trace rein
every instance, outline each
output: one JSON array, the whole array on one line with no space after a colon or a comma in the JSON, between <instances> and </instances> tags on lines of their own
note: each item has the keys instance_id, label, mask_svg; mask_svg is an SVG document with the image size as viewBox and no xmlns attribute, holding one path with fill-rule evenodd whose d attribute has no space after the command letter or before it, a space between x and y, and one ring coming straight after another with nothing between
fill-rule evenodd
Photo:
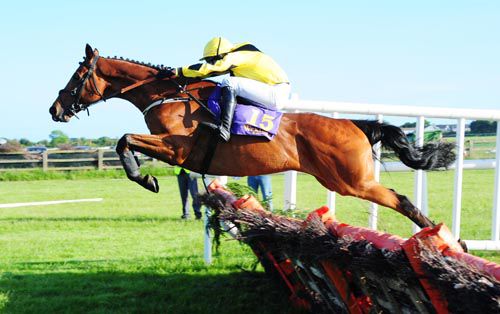
<instances>
[{"instance_id":1,"label":"rein","mask_svg":"<svg viewBox=\"0 0 500 314\"><path fill-rule=\"evenodd\" d=\"M167 103L183 102L192 100L196 102L200 107L204 109L214 118L216 117L214 113L202 102L196 97L189 92L195 90L197 90L201 88L188 89L184 86L180 85L177 81L172 78L168 79L177 86L177 91L172 94L162 98L152 103L145 108L142 113L145 117L152 108ZM169 98L179 94L185 94L189 97L179 97Z\"/></svg>"},{"instance_id":2,"label":"rein","mask_svg":"<svg viewBox=\"0 0 500 314\"><path fill-rule=\"evenodd\" d=\"M197 98L193 96L190 92L190 90L185 89L185 85L184 87L180 85L177 81L172 78L170 78L170 82L171 80L178 88L180 92L187 94L190 99L195 101L200 107L204 108L207 112L211 114L211 116L215 118L216 117L214 113L202 102Z\"/></svg>"},{"instance_id":3,"label":"rein","mask_svg":"<svg viewBox=\"0 0 500 314\"><path fill-rule=\"evenodd\" d=\"M101 57L97 54L93 59L85 76L80 79L80 84L70 91L63 89L58 93L68 92L75 98L69 109L78 119L77 112L84 110L89 114L88 108L93 105L102 101L106 102L106 100L152 82L159 80L158 78L154 76L144 80L139 81L114 92L110 94L106 97L101 93L97 87L95 76L93 75L98 59ZM202 102L196 97L184 86L180 85L177 81L172 78L168 79L176 86L177 90L174 94L168 96L154 102L148 106L143 111L144 116L154 107L166 103L170 103L182 101L187 101L191 100L196 102L199 106L207 111L213 118L216 115ZM79 103L85 86L89 79L91 79L92 87L96 94L100 96L100 99L92 103L84 105ZM186 94L189 98L181 97L169 98L180 93Z\"/></svg>"}]
</instances>

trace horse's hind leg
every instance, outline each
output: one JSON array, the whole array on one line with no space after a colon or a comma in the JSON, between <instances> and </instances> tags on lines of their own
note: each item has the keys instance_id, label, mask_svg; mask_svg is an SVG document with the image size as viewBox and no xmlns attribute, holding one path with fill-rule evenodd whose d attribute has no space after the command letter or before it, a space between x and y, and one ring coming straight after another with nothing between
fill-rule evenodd
<instances>
[{"instance_id":1,"label":"horse's hind leg","mask_svg":"<svg viewBox=\"0 0 500 314\"><path fill-rule=\"evenodd\" d=\"M371 178L366 179L367 176L362 176L364 180L356 180L348 183L340 179L342 177L337 177L337 181L327 180L323 178L316 176L317 180L332 191L336 191L342 195L346 195L353 196L374 202L380 205L391 208L412 220L417 225L422 228L435 225L431 220L421 213L421 211L410 202L406 196L398 194L393 190L386 188Z\"/></svg>"},{"instance_id":2,"label":"horse's hind leg","mask_svg":"<svg viewBox=\"0 0 500 314\"><path fill-rule=\"evenodd\" d=\"M417 225L421 228L428 227L433 227L436 225L416 207L412 204L406 196L398 194L393 190L388 189L375 182L373 186L366 191L362 198L372 201L384 206L392 208L409 218ZM468 250L466 243L458 238L459 243L466 253Z\"/></svg>"},{"instance_id":3,"label":"horse's hind leg","mask_svg":"<svg viewBox=\"0 0 500 314\"><path fill-rule=\"evenodd\" d=\"M167 147L161 137L157 135L148 135L126 134L118 141L116 149L123 167L129 179L139 184L150 191L157 193L159 192L159 185L157 180L155 177L148 174L143 177L140 172L138 160L133 156L133 151L137 151L154 158L165 160L165 158L174 155L173 150L169 147Z\"/></svg>"},{"instance_id":4,"label":"horse's hind leg","mask_svg":"<svg viewBox=\"0 0 500 314\"><path fill-rule=\"evenodd\" d=\"M393 209L412 220L417 225L421 228L436 226L433 222L421 212L418 208L414 206L406 196L398 194L393 190L388 189L376 182L373 181L368 184L364 184L367 188L360 189L359 197Z\"/></svg>"}]
</instances>

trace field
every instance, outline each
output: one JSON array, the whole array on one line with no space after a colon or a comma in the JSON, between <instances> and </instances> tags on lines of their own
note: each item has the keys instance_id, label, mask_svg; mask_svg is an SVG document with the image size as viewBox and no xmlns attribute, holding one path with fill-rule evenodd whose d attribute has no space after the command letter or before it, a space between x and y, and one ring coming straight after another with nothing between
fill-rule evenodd
<instances>
[{"instance_id":1,"label":"field","mask_svg":"<svg viewBox=\"0 0 500 314\"><path fill-rule=\"evenodd\" d=\"M466 157L468 159L495 159L496 136L471 136L465 138L465 149L467 154Z\"/></svg>"},{"instance_id":2,"label":"field","mask_svg":"<svg viewBox=\"0 0 500 314\"><path fill-rule=\"evenodd\" d=\"M47 313L60 312L83 313L143 312L182 313L293 313L284 294L267 279L260 267L253 271L256 259L248 248L230 240L223 242L220 254L214 257L214 265L206 266L203 261L203 228L201 220L180 221L180 204L175 177L164 175L159 178L161 187L160 194L152 194L124 178L74 178L70 180L8 181L0 182L0 203L103 197L104 201L99 203L80 203L6 209L0 209L0 313ZM493 170L470 170L464 172L464 189L462 227L463 239L489 239L491 230L491 209L493 197ZM451 227L453 172L429 172L428 176L430 216L434 221L443 221ZM326 193L312 177L299 174L297 205L301 210L289 214L300 216L326 203ZM337 215L343 222L366 226L368 219L368 202L351 198L337 197ZM379 229L407 237L411 234L411 223L390 209L380 208ZM411 197L413 178L412 173L382 173L383 184ZM283 175L273 175L274 208L283 208ZM473 252L488 259L500 262L500 254L493 252ZM244 179L235 182L245 183Z\"/></svg>"}]
</instances>

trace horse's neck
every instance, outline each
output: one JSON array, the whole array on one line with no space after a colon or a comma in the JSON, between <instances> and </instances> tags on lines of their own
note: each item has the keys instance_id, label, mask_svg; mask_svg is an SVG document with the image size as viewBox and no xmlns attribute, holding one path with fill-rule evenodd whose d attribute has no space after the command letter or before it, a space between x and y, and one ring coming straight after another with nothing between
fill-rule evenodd
<instances>
[{"instance_id":1,"label":"horse's neck","mask_svg":"<svg viewBox=\"0 0 500 314\"><path fill-rule=\"evenodd\" d=\"M132 103L142 112L152 103L157 100L164 98L173 98L182 95L187 96L179 91L178 84L182 86L192 95L198 99L206 100L216 84L212 82L202 81L198 79L180 78L175 78L175 83L167 79L154 81L144 84L122 94L117 94L115 97L124 99ZM156 70L147 66L121 60L109 59L105 59L106 62L101 65L100 69L110 88L109 95L117 91L142 81L144 81L152 77L156 74Z\"/></svg>"},{"instance_id":2,"label":"horse's neck","mask_svg":"<svg viewBox=\"0 0 500 314\"><path fill-rule=\"evenodd\" d=\"M150 67L122 60L108 59L103 58L102 62L98 62L99 76L106 81L107 87L104 96L120 98L130 102L142 112L151 102L158 98L158 94L168 90L175 91L174 87L166 82L160 81L155 81L135 87L122 93L120 91L136 84L140 84L151 78L156 74L156 70Z\"/></svg>"}]
</instances>

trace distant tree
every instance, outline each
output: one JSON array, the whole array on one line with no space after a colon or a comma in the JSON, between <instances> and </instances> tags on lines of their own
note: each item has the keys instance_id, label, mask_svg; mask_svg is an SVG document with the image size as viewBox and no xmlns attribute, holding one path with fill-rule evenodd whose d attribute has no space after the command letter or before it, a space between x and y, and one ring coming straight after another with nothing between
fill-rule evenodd
<instances>
[{"instance_id":1,"label":"distant tree","mask_svg":"<svg viewBox=\"0 0 500 314\"><path fill-rule=\"evenodd\" d=\"M415 128L416 126L416 122L407 122L402 125L399 127L406 128ZM427 127L431 125L430 121L426 120L424 120L424 127Z\"/></svg>"},{"instance_id":2,"label":"distant tree","mask_svg":"<svg viewBox=\"0 0 500 314\"><path fill-rule=\"evenodd\" d=\"M34 145L43 146L49 146L49 142L46 140L42 140L35 143L37 144Z\"/></svg>"},{"instance_id":3,"label":"distant tree","mask_svg":"<svg viewBox=\"0 0 500 314\"><path fill-rule=\"evenodd\" d=\"M105 146L111 146L116 145L117 141L117 140L112 138L106 137L101 137L97 139L92 141L94 145L102 147Z\"/></svg>"},{"instance_id":4,"label":"distant tree","mask_svg":"<svg viewBox=\"0 0 500 314\"><path fill-rule=\"evenodd\" d=\"M34 144L34 143L27 139L23 138L22 137L19 141L20 144L24 146L33 146Z\"/></svg>"},{"instance_id":5,"label":"distant tree","mask_svg":"<svg viewBox=\"0 0 500 314\"><path fill-rule=\"evenodd\" d=\"M0 145L0 152L4 152L2 153L9 152L20 152L24 151L24 149L22 145L16 140L7 140L6 144Z\"/></svg>"},{"instance_id":6,"label":"distant tree","mask_svg":"<svg viewBox=\"0 0 500 314\"><path fill-rule=\"evenodd\" d=\"M73 146L91 146L92 140L84 137L79 137L81 138L71 138L70 141Z\"/></svg>"},{"instance_id":7,"label":"distant tree","mask_svg":"<svg viewBox=\"0 0 500 314\"><path fill-rule=\"evenodd\" d=\"M497 126L497 122L480 120L476 120L470 123L471 134L472 133L495 133L496 131Z\"/></svg>"},{"instance_id":8,"label":"distant tree","mask_svg":"<svg viewBox=\"0 0 500 314\"><path fill-rule=\"evenodd\" d=\"M62 144L66 144L69 143L69 138L66 134L59 130L54 130L50 133L49 138L51 139L50 142L50 146L55 147L57 147Z\"/></svg>"}]
</instances>

